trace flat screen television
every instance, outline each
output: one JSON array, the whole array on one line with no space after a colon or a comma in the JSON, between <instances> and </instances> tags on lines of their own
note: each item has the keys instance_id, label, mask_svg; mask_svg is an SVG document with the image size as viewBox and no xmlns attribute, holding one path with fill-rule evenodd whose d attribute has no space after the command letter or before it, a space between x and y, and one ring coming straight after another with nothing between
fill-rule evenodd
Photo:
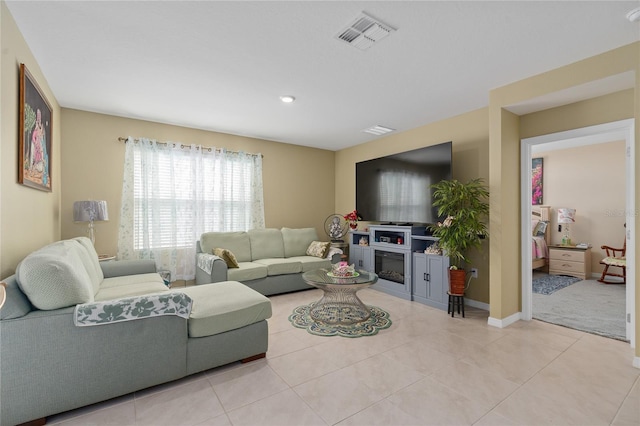
<instances>
[{"instance_id":1,"label":"flat screen television","mask_svg":"<svg viewBox=\"0 0 640 426\"><path fill-rule=\"evenodd\" d=\"M437 210L432 203L433 190L429 186L440 181L452 178L452 141L361 162L356 163L356 209L363 220L398 225L416 225L436 223L438 221Z\"/></svg>"}]
</instances>

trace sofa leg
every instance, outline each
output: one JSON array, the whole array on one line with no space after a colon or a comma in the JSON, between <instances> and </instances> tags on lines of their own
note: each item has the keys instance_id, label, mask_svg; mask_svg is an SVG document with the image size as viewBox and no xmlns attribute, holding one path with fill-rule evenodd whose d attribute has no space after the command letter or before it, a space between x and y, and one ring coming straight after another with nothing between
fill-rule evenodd
<instances>
[{"instance_id":1,"label":"sofa leg","mask_svg":"<svg viewBox=\"0 0 640 426\"><path fill-rule=\"evenodd\" d=\"M246 363L254 361L266 357L266 353L260 353L262 354L255 355L241 360L242 363Z\"/></svg>"},{"instance_id":2,"label":"sofa leg","mask_svg":"<svg viewBox=\"0 0 640 426\"><path fill-rule=\"evenodd\" d=\"M41 418L33 420L23 423L17 426L42 426L46 424L46 418L44 417L42 418Z\"/></svg>"}]
</instances>

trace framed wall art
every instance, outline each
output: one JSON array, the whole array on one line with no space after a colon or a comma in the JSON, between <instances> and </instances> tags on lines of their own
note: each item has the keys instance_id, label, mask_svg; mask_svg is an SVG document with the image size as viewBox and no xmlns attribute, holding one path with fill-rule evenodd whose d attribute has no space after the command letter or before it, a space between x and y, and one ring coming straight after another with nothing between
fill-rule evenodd
<instances>
[{"instance_id":1,"label":"framed wall art","mask_svg":"<svg viewBox=\"0 0 640 426\"><path fill-rule=\"evenodd\" d=\"M19 170L18 182L26 186L45 191L51 191L52 162L51 158L52 148L52 108L31 74L29 72L24 64L20 64L19 101L20 120L19 125Z\"/></svg>"},{"instance_id":2,"label":"framed wall art","mask_svg":"<svg viewBox=\"0 0 640 426\"><path fill-rule=\"evenodd\" d=\"M532 205L543 205L543 158L532 158Z\"/></svg>"}]
</instances>

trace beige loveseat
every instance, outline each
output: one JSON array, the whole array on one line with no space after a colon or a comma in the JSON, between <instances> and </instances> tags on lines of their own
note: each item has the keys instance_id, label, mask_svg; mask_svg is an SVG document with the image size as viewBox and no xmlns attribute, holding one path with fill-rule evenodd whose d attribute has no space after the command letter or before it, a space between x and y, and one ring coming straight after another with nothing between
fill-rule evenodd
<instances>
[{"instance_id":1,"label":"beige loveseat","mask_svg":"<svg viewBox=\"0 0 640 426\"><path fill-rule=\"evenodd\" d=\"M267 228L250 230L246 232L210 232L202 234L198 246L196 278L196 284L203 284L229 280L238 281L265 295L271 295L312 288L302 280L302 273L319 268L331 268L331 263L339 259L341 251L330 248L330 242L320 242L315 228L283 229ZM237 267L231 266L221 256L213 255L214 251L220 252L220 249L226 249L225 255L231 254L237 261Z\"/></svg>"}]
</instances>

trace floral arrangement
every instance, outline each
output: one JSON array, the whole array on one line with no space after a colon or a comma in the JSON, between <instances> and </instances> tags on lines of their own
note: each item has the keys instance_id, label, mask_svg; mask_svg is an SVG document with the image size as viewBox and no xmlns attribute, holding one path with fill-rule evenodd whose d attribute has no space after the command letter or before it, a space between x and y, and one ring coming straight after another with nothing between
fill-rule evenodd
<instances>
[{"instance_id":1,"label":"floral arrangement","mask_svg":"<svg viewBox=\"0 0 640 426\"><path fill-rule=\"evenodd\" d=\"M358 213L356 210L353 211L343 216L345 220L350 221L357 221L362 219L362 218Z\"/></svg>"},{"instance_id":2,"label":"floral arrangement","mask_svg":"<svg viewBox=\"0 0 640 426\"><path fill-rule=\"evenodd\" d=\"M355 276L355 264L349 265L347 261L342 261L332 265L332 274L337 277L350 277Z\"/></svg>"},{"instance_id":3,"label":"floral arrangement","mask_svg":"<svg viewBox=\"0 0 640 426\"><path fill-rule=\"evenodd\" d=\"M356 229L358 220L361 220L362 218L355 209L353 211L343 216L344 219L349 222L349 227L350 225L351 229Z\"/></svg>"}]
</instances>

